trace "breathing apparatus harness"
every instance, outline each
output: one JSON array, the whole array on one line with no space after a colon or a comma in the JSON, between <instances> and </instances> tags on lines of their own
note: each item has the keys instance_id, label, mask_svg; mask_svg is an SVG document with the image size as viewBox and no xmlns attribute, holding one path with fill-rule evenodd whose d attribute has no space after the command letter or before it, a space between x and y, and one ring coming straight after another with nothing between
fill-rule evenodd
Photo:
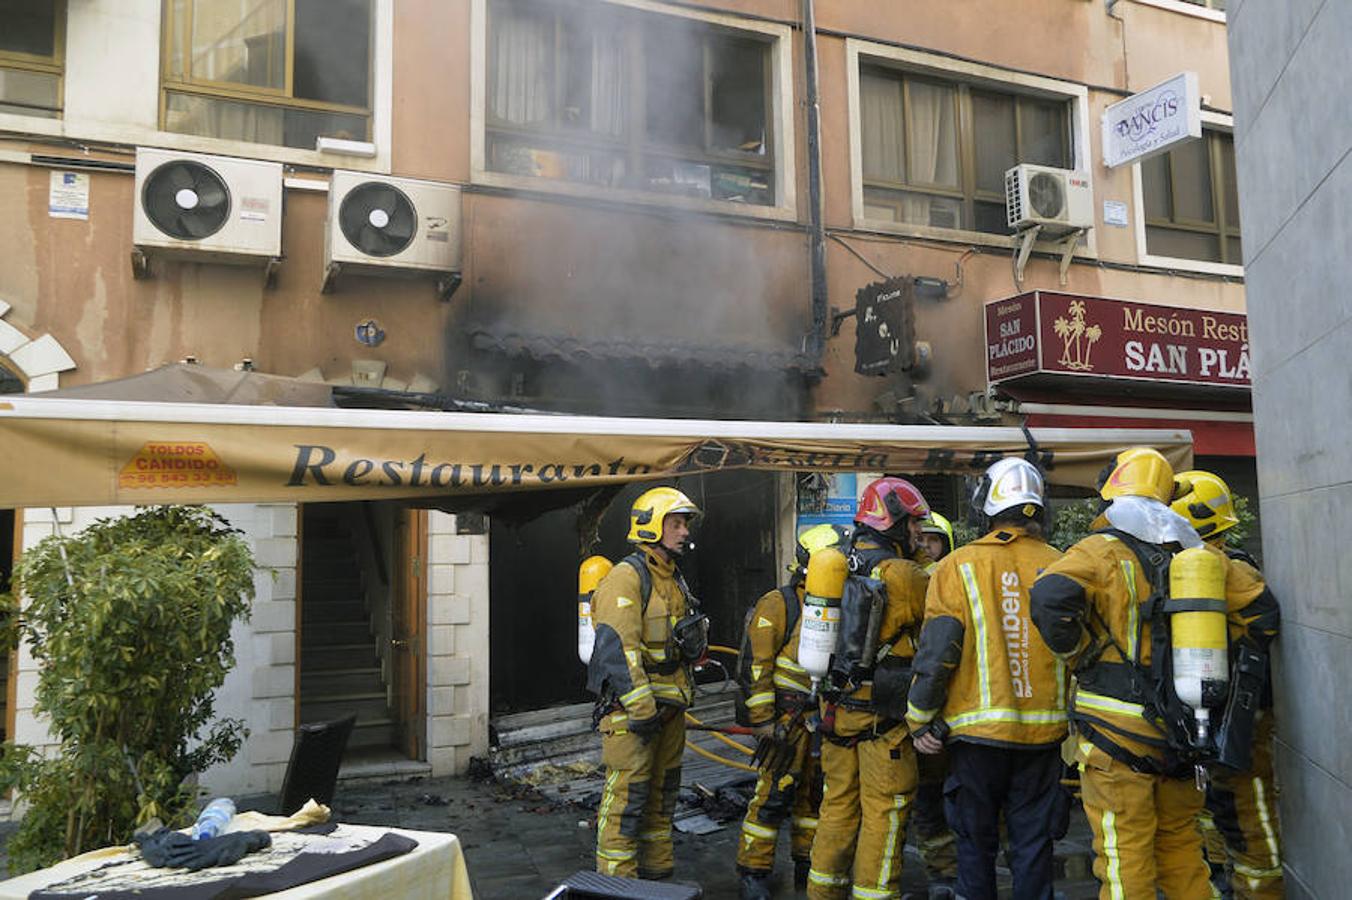
<instances>
[{"instance_id":1,"label":"breathing apparatus harness","mask_svg":"<svg viewBox=\"0 0 1352 900\"><path fill-rule=\"evenodd\" d=\"M885 734L904 721L907 697L912 673L912 659L892 655L892 648L904 637L905 627L883 639L879 633L888 598L885 585L870 575L882 562L899 557L889 545L892 538L866 526L858 526L851 538L847 558L848 570L841 602L840 642L820 691L826 703L819 727L823 738L836 745L849 747ZM869 731L847 737L835 734L836 707L877 714L878 720ZM867 684L871 685L870 699L855 699L851 694ZM875 547L859 547L860 537L875 542Z\"/></svg>"},{"instance_id":2,"label":"breathing apparatus harness","mask_svg":"<svg viewBox=\"0 0 1352 900\"><path fill-rule=\"evenodd\" d=\"M673 624L669 647L668 659L650 666L652 671L660 675L670 675L685 667L692 686L695 682L692 669L707 657L709 648L708 639L709 617L702 612L701 604L690 590L678 567L672 573L677 586L685 599L687 614ZM645 553L641 550L635 550L621 560L636 572L640 585L641 609L640 616L646 616L652 591L652 575L648 568ZM607 682L593 709L593 727L599 724L603 717L613 711L619 703L615 690Z\"/></svg>"},{"instance_id":3,"label":"breathing apparatus harness","mask_svg":"<svg viewBox=\"0 0 1352 900\"><path fill-rule=\"evenodd\" d=\"M1256 704L1249 702L1253 695L1248 677L1227 695L1217 695L1215 685L1203 681L1203 707L1226 706L1216 735L1198 735L1193 728L1194 711L1180 697L1176 688L1171 617L1177 613L1212 611L1213 600L1170 597L1170 565L1177 552L1169 546L1150 544L1123 530L1109 528L1095 532L1118 539L1131 550L1149 577L1152 593L1139 607L1134 645L1140 648L1146 624L1151 628L1151 662L1147 667L1131 656L1114 637L1104 615L1091 604L1090 609L1101 633L1074 671L1081 688L1142 705L1144 718L1164 735L1158 740L1117 729L1100 719L1072 713L1078 731L1102 751L1140 773L1178 777L1197 770L1200 779L1202 767L1218 762L1233 766L1243 749L1236 744L1241 734L1251 733ZM1164 761L1134 754L1106 738L1105 729L1164 750ZM1246 676L1253 667L1252 648L1244 648L1233 663L1235 671ZM1120 663L1101 662L1101 655L1111 646L1121 659Z\"/></svg>"}]
</instances>

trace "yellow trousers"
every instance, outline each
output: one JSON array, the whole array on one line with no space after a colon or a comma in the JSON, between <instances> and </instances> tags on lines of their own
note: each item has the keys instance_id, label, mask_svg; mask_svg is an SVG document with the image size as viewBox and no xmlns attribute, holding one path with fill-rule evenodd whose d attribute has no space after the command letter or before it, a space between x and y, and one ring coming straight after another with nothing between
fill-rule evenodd
<instances>
[{"instance_id":1,"label":"yellow trousers","mask_svg":"<svg viewBox=\"0 0 1352 900\"><path fill-rule=\"evenodd\" d=\"M621 712L602 719L602 762L607 773L597 816L596 870L603 874L631 877L659 878L669 876L674 868L671 828L681 780L681 767L685 738L685 718L678 712L664 723L656 734L646 741L627 731L627 719Z\"/></svg>"},{"instance_id":2,"label":"yellow trousers","mask_svg":"<svg viewBox=\"0 0 1352 900\"><path fill-rule=\"evenodd\" d=\"M1094 835L1094 872L1100 883L1100 900L1155 900L1157 889L1170 900L1209 900L1213 895L1196 822L1205 798L1191 779L1175 779L1138 773L1086 742L1081 744L1077 754L1080 765L1083 805Z\"/></svg>"},{"instance_id":3,"label":"yellow trousers","mask_svg":"<svg viewBox=\"0 0 1352 900\"><path fill-rule=\"evenodd\" d=\"M811 852L818 823L818 805L820 801L820 761L812 755L812 735L803 728L795 728L790 737L794 747L794 757L788 771L777 778L765 770L761 770L743 822L737 857L737 866L741 870L767 874L772 870L779 831L786 821L790 824L791 856L796 860L807 860Z\"/></svg>"},{"instance_id":4,"label":"yellow trousers","mask_svg":"<svg viewBox=\"0 0 1352 900\"><path fill-rule=\"evenodd\" d=\"M812 848L808 895L813 900L840 900L847 897L886 900L899 897L906 821L918 778L915 754L905 725L897 725L888 732L848 747L822 741L822 766L825 783L816 838Z\"/></svg>"},{"instance_id":5,"label":"yellow trousers","mask_svg":"<svg viewBox=\"0 0 1352 900\"><path fill-rule=\"evenodd\" d=\"M1206 808L1200 819L1205 837L1208 860L1214 865L1228 865L1234 897L1244 900L1270 900L1284 897L1276 790L1273 766L1273 746L1275 721L1271 711L1262 711L1257 718L1251 770L1241 773L1215 768L1206 796Z\"/></svg>"}]
</instances>

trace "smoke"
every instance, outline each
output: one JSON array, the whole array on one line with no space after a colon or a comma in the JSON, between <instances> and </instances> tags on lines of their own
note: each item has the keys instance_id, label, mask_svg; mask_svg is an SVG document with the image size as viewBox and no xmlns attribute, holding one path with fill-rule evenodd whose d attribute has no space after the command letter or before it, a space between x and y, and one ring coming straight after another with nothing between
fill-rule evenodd
<instances>
[{"instance_id":1,"label":"smoke","mask_svg":"<svg viewBox=\"0 0 1352 900\"><path fill-rule=\"evenodd\" d=\"M487 372L498 390L510 393L515 375L529 402L599 413L797 418L804 391L784 370L801 350L811 323L807 239L804 229L690 209L720 199L732 210L766 208L776 197L774 115L769 99L770 44L718 31L676 16L644 13L602 2L579 7L558 3L521 4L490 0L487 165L492 170L573 188L580 196L548 199L521 193L471 195L472 300L467 328L487 355L528 355L546 364L503 360L496 373L478 356L468 368ZM642 194L651 204L616 203L622 192Z\"/></svg>"}]
</instances>

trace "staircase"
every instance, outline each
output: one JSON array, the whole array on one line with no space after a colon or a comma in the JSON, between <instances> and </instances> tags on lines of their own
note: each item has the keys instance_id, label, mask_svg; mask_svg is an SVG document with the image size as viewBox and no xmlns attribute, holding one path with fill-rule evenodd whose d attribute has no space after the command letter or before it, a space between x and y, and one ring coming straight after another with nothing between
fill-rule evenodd
<instances>
[{"instance_id":1,"label":"staircase","mask_svg":"<svg viewBox=\"0 0 1352 900\"><path fill-rule=\"evenodd\" d=\"M381 671L378 646L364 599L366 582L355 543L337 508L312 506L305 509L303 552L300 723L334 720L355 712L358 717L348 745L348 755L368 749L391 748L396 744L396 723L387 699L387 690Z\"/></svg>"}]
</instances>

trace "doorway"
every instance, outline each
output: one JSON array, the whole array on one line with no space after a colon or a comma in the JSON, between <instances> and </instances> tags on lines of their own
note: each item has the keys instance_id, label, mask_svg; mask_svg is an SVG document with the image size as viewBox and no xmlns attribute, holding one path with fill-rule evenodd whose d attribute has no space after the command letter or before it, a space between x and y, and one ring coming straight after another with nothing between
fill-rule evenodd
<instances>
[{"instance_id":1,"label":"doorway","mask_svg":"<svg viewBox=\"0 0 1352 900\"><path fill-rule=\"evenodd\" d=\"M425 591L426 513L394 504L362 502L302 506L299 638L299 723L332 721L355 713L356 718L344 762L405 758L419 760L425 755Z\"/></svg>"},{"instance_id":2,"label":"doorway","mask_svg":"<svg viewBox=\"0 0 1352 900\"><path fill-rule=\"evenodd\" d=\"M494 716L591 700L585 688L585 669L577 657L577 567L581 559L575 510L569 509L547 513L519 527L509 527L494 519L490 529L490 707ZM776 477L773 473L737 471L682 477L675 484L705 512L694 532L695 550L681 563L687 582L711 620L710 642L736 646L745 611L762 594L784 580L776 569ZM614 499L600 522L600 543L589 551L617 561L631 551L625 540L631 503L654 483L629 484Z\"/></svg>"}]
</instances>

